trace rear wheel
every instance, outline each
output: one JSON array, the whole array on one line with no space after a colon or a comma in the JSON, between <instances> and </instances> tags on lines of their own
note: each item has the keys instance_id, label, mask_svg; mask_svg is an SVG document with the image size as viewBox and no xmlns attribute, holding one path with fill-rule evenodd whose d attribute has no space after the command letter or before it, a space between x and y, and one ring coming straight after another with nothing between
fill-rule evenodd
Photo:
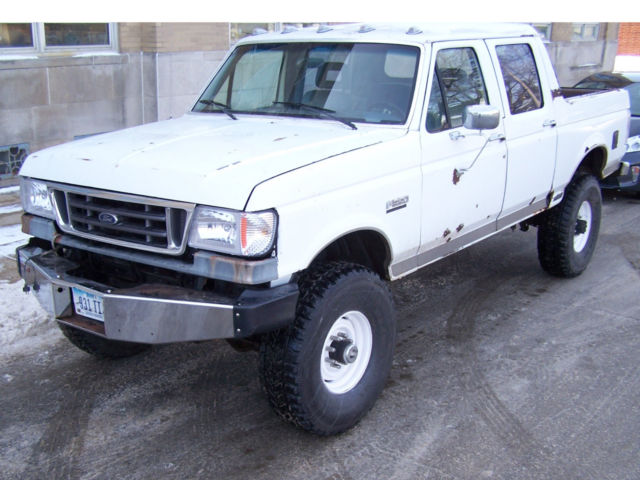
<instances>
[{"instance_id":1,"label":"rear wheel","mask_svg":"<svg viewBox=\"0 0 640 480\"><path fill-rule=\"evenodd\" d=\"M77 347L86 352L96 357L114 359L129 357L140 353L150 348L150 345L130 342L125 342L107 339L61 323L57 323L60 329L67 339Z\"/></svg>"},{"instance_id":2,"label":"rear wheel","mask_svg":"<svg viewBox=\"0 0 640 480\"><path fill-rule=\"evenodd\" d=\"M538 229L538 254L540 263L544 270L555 276L566 277L574 277L582 273L589 263L594 252L598 236L601 217L601 195L599 185L596 179L590 175L576 177L565 190L565 197L561 203L547 212Z\"/></svg>"},{"instance_id":3,"label":"rear wheel","mask_svg":"<svg viewBox=\"0 0 640 480\"><path fill-rule=\"evenodd\" d=\"M361 266L340 262L323 265L309 272L300 283L300 297L295 321L290 327L267 335L261 345L260 360L260 375L262 384L272 406L280 416L306 430L322 435L333 435L346 430L356 424L373 405L383 388L391 366L395 340L395 320L391 295L385 283L374 273Z\"/></svg>"}]
</instances>

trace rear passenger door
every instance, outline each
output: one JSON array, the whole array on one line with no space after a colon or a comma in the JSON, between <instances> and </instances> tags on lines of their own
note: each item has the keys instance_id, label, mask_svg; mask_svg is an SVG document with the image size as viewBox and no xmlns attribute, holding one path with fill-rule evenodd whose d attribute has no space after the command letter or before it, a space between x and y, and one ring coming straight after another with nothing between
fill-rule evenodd
<instances>
[{"instance_id":1,"label":"rear passenger door","mask_svg":"<svg viewBox=\"0 0 640 480\"><path fill-rule=\"evenodd\" d=\"M555 165L557 136L556 122L550 88L545 88L547 79L543 78L542 60L539 55L547 53L538 51L538 44L527 38L488 40L487 44L493 61L506 113L504 125L507 142L508 158L507 179L503 209L498 222L498 229L510 225L542 208L547 205L547 196L551 190Z\"/></svg>"}]
</instances>

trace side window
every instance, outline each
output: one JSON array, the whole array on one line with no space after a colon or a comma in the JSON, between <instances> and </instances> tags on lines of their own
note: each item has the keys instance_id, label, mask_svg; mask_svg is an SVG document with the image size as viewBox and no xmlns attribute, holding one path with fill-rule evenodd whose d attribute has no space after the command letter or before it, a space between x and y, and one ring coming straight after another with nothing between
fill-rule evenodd
<instances>
[{"instance_id":1,"label":"side window","mask_svg":"<svg viewBox=\"0 0 640 480\"><path fill-rule=\"evenodd\" d=\"M496 49L509 102L511 114L518 114L542 108L543 104L540 81L537 68L531 47L527 44L498 45Z\"/></svg>"},{"instance_id":2,"label":"side window","mask_svg":"<svg viewBox=\"0 0 640 480\"><path fill-rule=\"evenodd\" d=\"M436 70L434 74L434 80L427 109L427 130L432 133L462 126L465 107L470 105L487 104L488 100L485 85L475 51L471 48L466 47L440 50L436 57Z\"/></svg>"}]
</instances>

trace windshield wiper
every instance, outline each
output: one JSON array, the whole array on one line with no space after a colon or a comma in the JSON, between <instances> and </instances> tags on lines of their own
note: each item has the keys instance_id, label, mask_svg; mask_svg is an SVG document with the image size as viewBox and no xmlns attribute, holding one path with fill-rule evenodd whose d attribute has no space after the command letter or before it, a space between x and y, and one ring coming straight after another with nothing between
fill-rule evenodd
<instances>
[{"instance_id":1,"label":"windshield wiper","mask_svg":"<svg viewBox=\"0 0 640 480\"><path fill-rule=\"evenodd\" d=\"M298 109L305 109L305 110L320 114L322 116L335 120L344 124L348 126L354 130L357 130L357 126L352 122L350 121L335 115L335 111L328 109L307 104L301 103L291 102L277 101L272 103L275 105L282 105L287 106Z\"/></svg>"},{"instance_id":2,"label":"windshield wiper","mask_svg":"<svg viewBox=\"0 0 640 480\"><path fill-rule=\"evenodd\" d=\"M237 120L237 118L231 111L228 105L218 102L211 100L206 99L202 99L198 102L209 106L213 106L217 107L224 113L234 120Z\"/></svg>"}]
</instances>

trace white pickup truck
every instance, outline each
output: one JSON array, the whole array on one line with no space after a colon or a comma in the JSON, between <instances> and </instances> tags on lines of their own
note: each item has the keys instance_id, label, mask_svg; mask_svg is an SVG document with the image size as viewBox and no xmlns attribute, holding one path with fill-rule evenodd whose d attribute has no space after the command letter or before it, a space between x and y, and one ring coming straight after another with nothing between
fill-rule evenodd
<instances>
[{"instance_id":1,"label":"white pickup truck","mask_svg":"<svg viewBox=\"0 0 640 480\"><path fill-rule=\"evenodd\" d=\"M88 138L33 153L20 171L24 230L34 238L18 250L18 265L27 290L35 293L73 344L98 357L120 357L135 354L152 344L220 339L260 349L260 379L275 412L300 427L322 435L336 434L354 425L373 406L391 368L395 339L394 307L387 283L511 226L537 226L540 264L551 275L573 277L586 269L596 245L602 208L598 180L617 170L624 152L629 120L627 93L619 91L580 94L560 88L541 40L530 26L501 24L462 27L442 24L408 27L389 25L344 25L256 34L237 43L188 114L183 117Z\"/></svg>"}]
</instances>

